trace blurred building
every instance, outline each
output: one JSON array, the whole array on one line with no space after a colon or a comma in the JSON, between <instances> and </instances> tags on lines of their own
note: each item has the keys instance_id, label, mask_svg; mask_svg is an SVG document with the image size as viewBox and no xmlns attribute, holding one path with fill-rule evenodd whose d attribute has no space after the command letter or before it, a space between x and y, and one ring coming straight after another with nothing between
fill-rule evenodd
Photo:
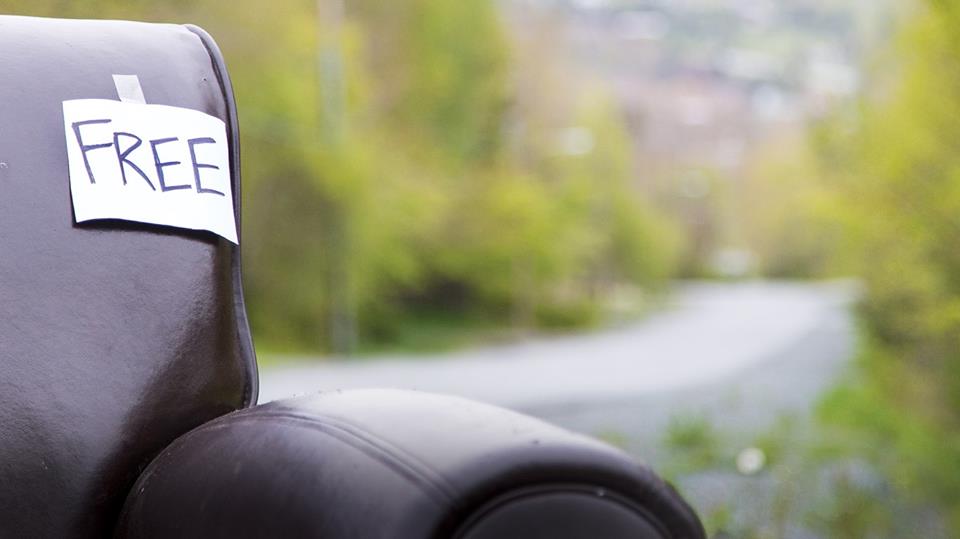
<instances>
[{"instance_id":1,"label":"blurred building","mask_svg":"<svg viewBox=\"0 0 960 539\"><path fill-rule=\"evenodd\" d=\"M711 213L719 210L706 207L717 182L736 183L755 148L785 132L792 132L858 94L865 81L861 71L869 45L883 34L886 2L804 0L504 0L504 11L516 33L524 34L547 18L561 35L557 38L572 78L601 81L621 107L636 151L637 185L653 194L664 206L675 207L690 227L712 230L688 230L694 239L704 235L702 249L722 248L718 243L735 241L735 224ZM735 184L722 189L735 192Z\"/></svg>"}]
</instances>

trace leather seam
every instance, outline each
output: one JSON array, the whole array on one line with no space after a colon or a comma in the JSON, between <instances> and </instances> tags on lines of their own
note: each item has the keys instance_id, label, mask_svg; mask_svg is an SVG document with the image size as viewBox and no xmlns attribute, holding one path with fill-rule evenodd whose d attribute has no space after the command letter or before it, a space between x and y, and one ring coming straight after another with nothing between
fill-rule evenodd
<instances>
[{"instance_id":1,"label":"leather seam","mask_svg":"<svg viewBox=\"0 0 960 539\"><path fill-rule=\"evenodd\" d=\"M558 483L539 483L523 486L514 487L507 491L495 496L475 509L455 531L454 539L461 539L493 512L515 501L535 498L540 496L564 493L570 493L592 495L618 505L639 515L665 537L674 538L674 534L650 511L617 491L602 486L585 483Z\"/></svg>"},{"instance_id":2,"label":"leather seam","mask_svg":"<svg viewBox=\"0 0 960 539\"><path fill-rule=\"evenodd\" d=\"M235 216L237 223L238 238L242 238L241 214L242 192L239 129L236 103L232 87L223 57L212 38L200 27L189 24L183 26L198 38L209 56L225 105L233 183ZM240 246L230 244L233 293L233 306L237 330L238 344L245 363L246 380L244 386L244 395L240 408L245 409L254 405L258 399L259 380L255 351L246 311L242 280L242 270Z\"/></svg>"},{"instance_id":3,"label":"leather seam","mask_svg":"<svg viewBox=\"0 0 960 539\"><path fill-rule=\"evenodd\" d=\"M309 416L286 412L262 412L256 415L234 417L234 421L243 421L285 420L300 427L318 431L334 438L356 449L423 487L424 491L438 502L445 505L455 505L455 490L441 475L424 463L407 452L375 434L331 417L323 416Z\"/></svg>"}]
</instances>

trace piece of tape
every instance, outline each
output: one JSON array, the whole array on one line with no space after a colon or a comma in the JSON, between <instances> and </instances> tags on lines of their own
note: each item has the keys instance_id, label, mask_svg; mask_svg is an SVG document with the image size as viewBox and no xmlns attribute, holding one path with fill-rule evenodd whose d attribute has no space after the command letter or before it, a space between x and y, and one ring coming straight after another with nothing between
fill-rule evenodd
<instances>
[{"instance_id":1,"label":"piece of tape","mask_svg":"<svg viewBox=\"0 0 960 539\"><path fill-rule=\"evenodd\" d=\"M120 75L114 74L113 77L118 96L121 102L141 104L146 104L144 94L137 75Z\"/></svg>"}]
</instances>

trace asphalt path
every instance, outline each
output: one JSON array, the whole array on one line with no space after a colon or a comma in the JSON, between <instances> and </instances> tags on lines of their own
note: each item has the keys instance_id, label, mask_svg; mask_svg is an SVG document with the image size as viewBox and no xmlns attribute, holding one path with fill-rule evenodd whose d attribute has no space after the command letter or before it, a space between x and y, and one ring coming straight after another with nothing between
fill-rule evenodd
<instances>
[{"instance_id":1,"label":"asphalt path","mask_svg":"<svg viewBox=\"0 0 960 539\"><path fill-rule=\"evenodd\" d=\"M265 369L261 374L261 402L327 390L372 387L404 388L465 396L538 415L584 432L627 427L630 432L656 432L668 418L691 413L706 414L733 427L763 424L780 414L803 411L841 373L852 353L854 334L848 311L855 288L848 282L812 283L750 282L742 283L699 283L680 285L668 309L635 323L594 333L536 339L527 342L466 350L427 358L403 355L349 362L298 358L287 365Z\"/></svg>"}]
</instances>

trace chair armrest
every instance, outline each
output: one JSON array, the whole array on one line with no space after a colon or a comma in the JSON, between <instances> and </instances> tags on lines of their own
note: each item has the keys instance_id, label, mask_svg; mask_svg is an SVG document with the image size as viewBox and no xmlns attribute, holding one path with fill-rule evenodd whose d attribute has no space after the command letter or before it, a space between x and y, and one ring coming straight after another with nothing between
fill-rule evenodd
<instances>
[{"instance_id":1,"label":"chair armrest","mask_svg":"<svg viewBox=\"0 0 960 539\"><path fill-rule=\"evenodd\" d=\"M698 518L673 489L649 470L615 449L517 413L459 398L396 390L356 390L270 403L223 416L182 436L156 458L140 478L128 498L117 531L117 537L283 537L440 539L547 538L556 539L633 538L698 539L705 536Z\"/></svg>"}]
</instances>

